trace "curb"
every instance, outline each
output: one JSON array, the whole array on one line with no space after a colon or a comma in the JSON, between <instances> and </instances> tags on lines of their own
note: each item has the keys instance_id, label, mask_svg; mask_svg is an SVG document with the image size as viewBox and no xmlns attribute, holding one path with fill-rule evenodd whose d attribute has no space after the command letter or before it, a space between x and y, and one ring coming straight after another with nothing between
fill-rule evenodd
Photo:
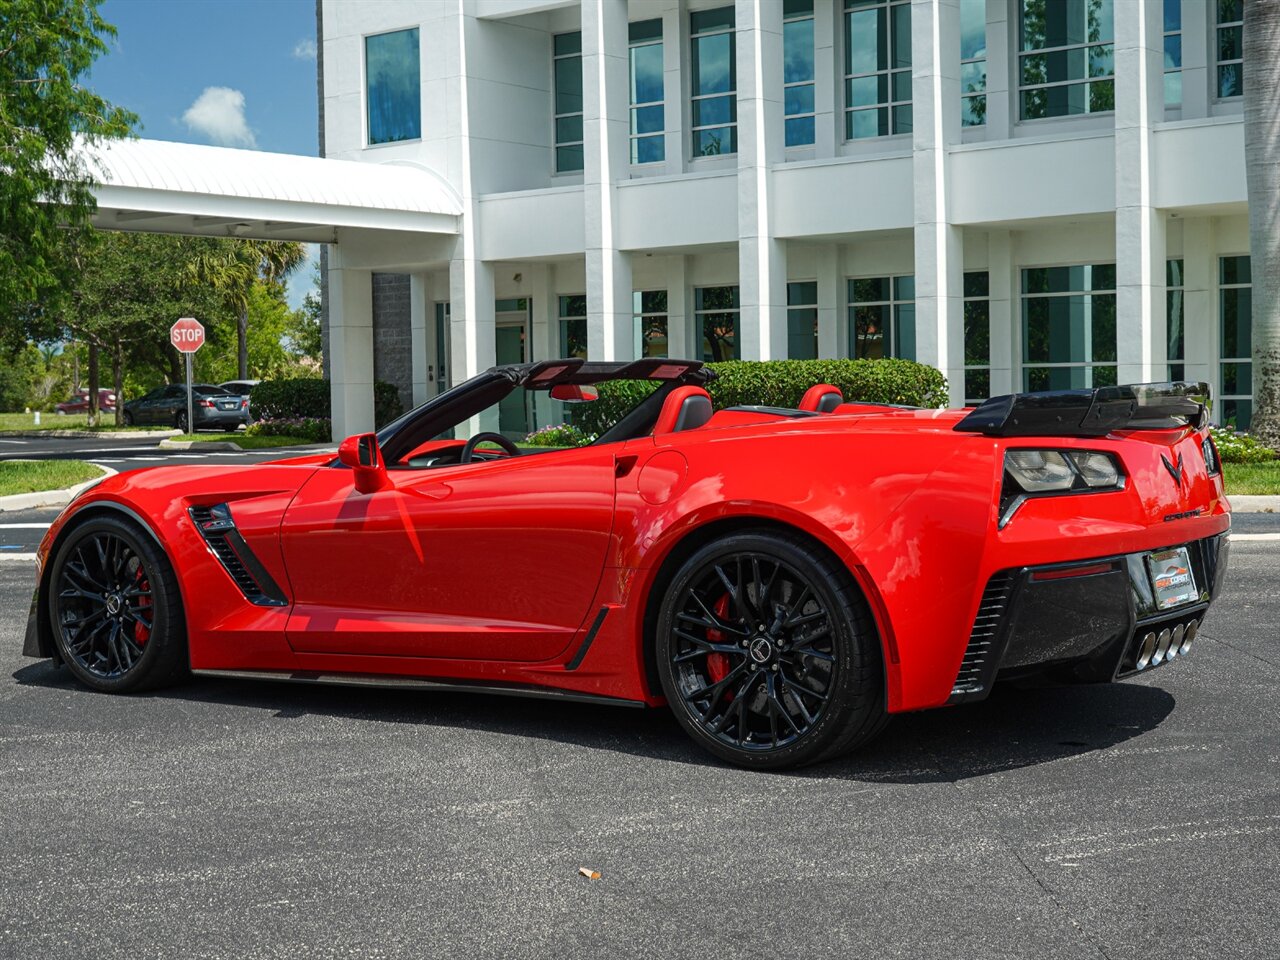
<instances>
[{"instance_id":1,"label":"curb","mask_svg":"<svg viewBox=\"0 0 1280 960\"><path fill-rule=\"evenodd\" d=\"M64 506L83 490L104 478L117 474L116 470L102 465L94 464L102 472L102 476L85 481L68 488L10 495L0 497L0 512L55 506Z\"/></svg>"},{"instance_id":2,"label":"curb","mask_svg":"<svg viewBox=\"0 0 1280 960\"><path fill-rule=\"evenodd\" d=\"M1280 495L1228 495L1228 500L1233 512L1242 513L1280 513Z\"/></svg>"},{"instance_id":3,"label":"curb","mask_svg":"<svg viewBox=\"0 0 1280 960\"><path fill-rule=\"evenodd\" d=\"M0 431L0 437L9 438L58 438L81 439L104 439L108 440L125 439L165 438L181 434L179 430L129 431L93 431L85 429L35 429L18 431Z\"/></svg>"},{"instance_id":4,"label":"curb","mask_svg":"<svg viewBox=\"0 0 1280 960\"><path fill-rule=\"evenodd\" d=\"M201 451L222 451L243 452L243 448L231 441L181 441L167 438L160 441L157 446L161 449L173 449L188 450L194 447Z\"/></svg>"}]
</instances>

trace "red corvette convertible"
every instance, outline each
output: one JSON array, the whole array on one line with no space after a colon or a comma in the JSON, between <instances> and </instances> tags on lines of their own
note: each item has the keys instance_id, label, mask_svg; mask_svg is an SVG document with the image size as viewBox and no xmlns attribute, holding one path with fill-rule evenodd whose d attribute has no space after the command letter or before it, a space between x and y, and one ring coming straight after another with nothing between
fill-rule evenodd
<instances>
[{"instance_id":1,"label":"red corvette convertible","mask_svg":"<svg viewBox=\"0 0 1280 960\"><path fill-rule=\"evenodd\" d=\"M331 683L459 689L670 708L694 740L722 758L751 767L780 768L831 758L874 737L890 714L982 699L997 679L1039 673L1077 682L1111 682L1186 657L1225 570L1230 520L1217 455L1206 428L1207 385L1169 384L1005 396L970 411L909 409L843 401L837 388L818 385L796 409L745 406L715 410L704 385L713 374L694 361L644 360L619 365L567 359L490 369L372 434L348 438L337 452L228 468L163 467L109 477L71 503L45 536L24 652L63 662L84 683L107 692L141 690L196 674ZM564 417L567 403L591 401L610 380L641 381L640 399L587 447L522 450L509 436Z\"/></svg>"}]
</instances>

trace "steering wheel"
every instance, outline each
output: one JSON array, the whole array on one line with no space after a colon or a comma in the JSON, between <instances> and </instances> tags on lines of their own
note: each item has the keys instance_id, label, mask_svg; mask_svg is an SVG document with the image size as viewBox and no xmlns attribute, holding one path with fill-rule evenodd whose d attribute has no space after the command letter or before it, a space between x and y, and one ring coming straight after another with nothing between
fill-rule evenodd
<instances>
[{"instance_id":1,"label":"steering wheel","mask_svg":"<svg viewBox=\"0 0 1280 960\"><path fill-rule=\"evenodd\" d=\"M459 459L459 464L467 464L472 462L474 453L479 444L485 442L493 442L502 448L508 456L520 456L520 451L514 442L501 434L494 432L481 432L471 437L462 448Z\"/></svg>"}]
</instances>

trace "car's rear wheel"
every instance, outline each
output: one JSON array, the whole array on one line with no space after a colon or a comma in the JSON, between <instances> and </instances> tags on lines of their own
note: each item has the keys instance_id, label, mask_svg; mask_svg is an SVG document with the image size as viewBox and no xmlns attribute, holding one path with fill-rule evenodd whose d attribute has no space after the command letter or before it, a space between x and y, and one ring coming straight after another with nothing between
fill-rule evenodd
<instances>
[{"instance_id":1,"label":"car's rear wheel","mask_svg":"<svg viewBox=\"0 0 1280 960\"><path fill-rule=\"evenodd\" d=\"M124 426L134 426L135 422L133 414L129 411L125 410L122 416Z\"/></svg>"},{"instance_id":2,"label":"car's rear wheel","mask_svg":"<svg viewBox=\"0 0 1280 960\"><path fill-rule=\"evenodd\" d=\"M175 427L185 434L190 432L188 429L188 418L186 412L182 411L175 415Z\"/></svg>"},{"instance_id":3,"label":"car's rear wheel","mask_svg":"<svg viewBox=\"0 0 1280 960\"><path fill-rule=\"evenodd\" d=\"M866 603L849 573L834 559L799 536L769 531L736 533L702 547L683 564L671 582L658 617L655 653L664 693L678 721L696 742L721 758L750 768L771 769L799 766L831 758L873 738L886 722L880 647Z\"/></svg>"},{"instance_id":4,"label":"car's rear wheel","mask_svg":"<svg viewBox=\"0 0 1280 960\"><path fill-rule=\"evenodd\" d=\"M50 620L59 655L79 680L96 689L113 692L129 692L163 685L181 678L188 668L185 621L175 573L160 548L137 525L123 518L99 515L70 530L56 551L50 573L48 599Z\"/></svg>"}]
</instances>

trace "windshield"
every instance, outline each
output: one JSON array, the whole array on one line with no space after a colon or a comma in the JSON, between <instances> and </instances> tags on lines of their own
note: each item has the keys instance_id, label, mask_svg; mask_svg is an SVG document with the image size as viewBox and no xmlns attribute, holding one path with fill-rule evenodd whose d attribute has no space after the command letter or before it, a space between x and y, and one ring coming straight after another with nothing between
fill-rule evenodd
<instances>
[{"instance_id":1,"label":"windshield","mask_svg":"<svg viewBox=\"0 0 1280 960\"><path fill-rule=\"evenodd\" d=\"M532 389L519 385L476 415L438 433L433 439L453 439L466 440L480 433L498 433L522 446L549 447L579 446L596 441L661 385L655 381L615 380L599 388L600 395L596 400L564 401L552 399L547 389Z\"/></svg>"}]
</instances>

